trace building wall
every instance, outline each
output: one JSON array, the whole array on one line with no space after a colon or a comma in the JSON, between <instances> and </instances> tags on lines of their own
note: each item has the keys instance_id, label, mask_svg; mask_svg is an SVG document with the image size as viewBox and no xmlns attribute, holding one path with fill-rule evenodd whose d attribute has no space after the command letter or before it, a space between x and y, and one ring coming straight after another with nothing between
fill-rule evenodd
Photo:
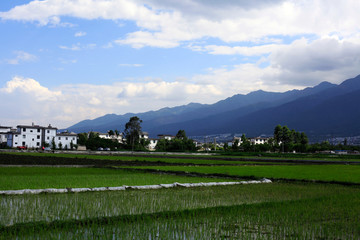
<instances>
[{"instance_id":1,"label":"building wall","mask_svg":"<svg viewBox=\"0 0 360 240\"><path fill-rule=\"evenodd\" d=\"M50 145L51 145L52 138L56 136L56 133L57 129L50 126L48 127L42 127L35 125L31 126L18 126L16 132L9 132L7 136L7 144L9 147L13 147L15 148L21 146L25 146L28 148L38 148L42 147L44 142Z\"/></svg>"},{"instance_id":2,"label":"building wall","mask_svg":"<svg viewBox=\"0 0 360 240\"><path fill-rule=\"evenodd\" d=\"M62 149L71 149L71 143L72 141L73 145L77 144L77 135L75 134L68 134L64 135L62 134L58 134L57 136L56 134L55 140L54 138L55 142L56 148L60 148L59 147L60 142L62 146Z\"/></svg>"},{"instance_id":3,"label":"building wall","mask_svg":"<svg viewBox=\"0 0 360 240\"><path fill-rule=\"evenodd\" d=\"M18 134L17 138L13 138L18 140L14 142L14 147L21 146L25 146L29 148L37 148L41 147L42 143L42 137L41 139L42 133L41 128L27 127L23 126L25 127L18 127L17 130Z\"/></svg>"},{"instance_id":4,"label":"building wall","mask_svg":"<svg viewBox=\"0 0 360 240\"><path fill-rule=\"evenodd\" d=\"M158 139L149 139L150 142L148 146L149 150L155 150L155 148L158 142Z\"/></svg>"}]
</instances>

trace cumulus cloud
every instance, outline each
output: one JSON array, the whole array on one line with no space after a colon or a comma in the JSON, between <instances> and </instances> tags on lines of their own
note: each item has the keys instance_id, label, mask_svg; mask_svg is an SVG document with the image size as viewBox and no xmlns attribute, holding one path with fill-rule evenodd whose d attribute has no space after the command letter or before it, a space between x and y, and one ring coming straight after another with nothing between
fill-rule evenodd
<instances>
[{"instance_id":1,"label":"cumulus cloud","mask_svg":"<svg viewBox=\"0 0 360 240\"><path fill-rule=\"evenodd\" d=\"M58 91L51 91L47 88L40 85L40 83L31 78L15 77L12 80L7 82L5 87L0 89L3 92L10 94L12 94L18 91L20 95L21 94L31 94L34 98L34 100L39 101L56 101L59 96L62 94Z\"/></svg>"},{"instance_id":2,"label":"cumulus cloud","mask_svg":"<svg viewBox=\"0 0 360 240\"><path fill-rule=\"evenodd\" d=\"M323 81L337 82L346 78L355 76L359 74L360 58L360 43L345 40L341 40L335 37L326 37L311 41L304 38L295 41L291 44L285 47L279 48L270 55L269 60L271 64L270 68L275 69L279 74L275 75L278 81L285 83L301 83L311 85Z\"/></svg>"},{"instance_id":3,"label":"cumulus cloud","mask_svg":"<svg viewBox=\"0 0 360 240\"><path fill-rule=\"evenodd\" d=\"M3 88L0 88L0 107L8 114L1 119L10 124L14 119L18 119L15 122L23 121L36 122L40 124L46 124L51 123L60 127L67 127L81 120L98 117L110 113L114 113L123 114L129 112L141 112L158 109L163 107L180 105L192 102L198 102L211 101L212 96L221 97L222 92L214 84L203 84L201 87L194 83L180 82L150 81L139 82L135 83L131 82L118 82L108 85L74 84L57 86L55 89L50 89L41 85L39 82L33 79L20 77L15 77L7 82Z\"/></svg>"},{"instance_id":4,"label":"cumulus cloud","mask_svg":"<svg viewBox=\"0 0 360 240\"><path fill-rule=\"evenodd\" d=\"M260 89L271 91L282 91L316 85L322 81L329 81L335 83L359 74L360 58L360 49L359 16L360 1L356 0L337 1L333 0L264 0L244 1L188 0L178 1L138 0L133 1L121 0L114 1L100 0L53 0L51 1L32 1L28 3L0 13L1 20L13 20L34 22L41 25L61 26L63 16L69 21L72 17L90 20L103 19L115 21L132 22L137 26L117 39L107 40L108 45L99 45L103 48L113 48L116 44L127 45L137 49L147 47L166 48L185 47L195 51L216 55L230 55L248 57L259 60L255 63L246 63L214 68L203 74L197 74L188 78L177 78L171 83L152 75L136 81L127 80L109 85L76 84L59 86L55 89L48 89L35 80L17 77L9 81L0 91L1 102L11 102L2 106L16 116L16 107L26 103L25 115L18 119L41 118L72 124L83 119L96 117L109 113L139 112L158 109L162 107L179 105L191 102L212 103L238 93L246 93ZM5 60L10 64L36 60L36 56L18 51L13 59ZM61 49L75 51L94 48L98 45L76 43L69 46L59 46ZM119 67L141 67L142 64L120 63ZM75 37L85 36L86 32L76 32Z\"/></svg>"}]
</instances>

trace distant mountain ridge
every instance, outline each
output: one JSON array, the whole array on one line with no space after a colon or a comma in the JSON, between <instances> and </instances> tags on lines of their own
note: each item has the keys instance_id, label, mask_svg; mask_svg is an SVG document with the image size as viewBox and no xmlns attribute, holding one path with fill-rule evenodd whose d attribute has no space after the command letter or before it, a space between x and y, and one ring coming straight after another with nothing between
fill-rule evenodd
<instances>
[{"instance_id":1,"label":"distant mountain ridge","mask_svg":"<svg viewBox=\"0 0 360 240\"><path fill-rule=\"evenodd\" d=\"M191 103L187 105L134 114L129 113L122 115L110 114L91 120L84 120L68 128L69 131L79 132L96 131L105 132L111 129L123 130L125 124L131 116L135 115L143 120L143 130L149 132L150 136L154 137L158 134L175 134L180 129L184 129L188 135L202 135L228 133L244 133L248 136L257 136L263 134L272 134L274 127L278 124L286 125L299 131L305 131L309 136L323 135L339 136L348 135L360 135L360 108L358 104L360 100L360 75L354 78L345 81L338 85L327 82L323 82L316 86L298 90L293 90L281 93L267 92L260 90L245 95L238 94L213 104L207 104Z\"/></svg>"}]
</instances>

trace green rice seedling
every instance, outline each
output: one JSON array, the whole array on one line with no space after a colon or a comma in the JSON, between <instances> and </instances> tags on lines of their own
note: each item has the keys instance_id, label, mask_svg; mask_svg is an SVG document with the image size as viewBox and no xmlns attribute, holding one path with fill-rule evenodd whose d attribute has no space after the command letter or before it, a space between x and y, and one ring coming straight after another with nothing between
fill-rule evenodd
<instances>
[{"instance_id":1,"label":"green rice seedling","mask_svg":"<svg viewBox=\"0 0 360 240\"><path fill-rule=\"evenodd\" d=\"M40 223L33 228L26 225L21 228L10 228L2 230L2 237L12 237L17 234L16 239L27 239L31 238L42 239L150 239L356 239L360 238L359 219L359 193L355 191L344 195L329 196L317 198L286 201L225 206L188 210L171 211L156 213L132 215L126 215L104 219L100 218L90 219L76 222L72 221L59 222L51 224ZM330 225L318 219L323 215L332 216ZM349 205L354 207L351 209L346 209ZM342 198L346 196L346 201Z\"/></svg>"},{"instance_id":2,"label":"green rice seedling","mask_svg":"<svg viewBox=\"0 0 360 240\"><path fill-rule=\"evenodd\" d=\"M230 176L241 176L239 177L251 176L259 178L263 177L267 178L280 179L314 180L325 181L333 181L355 183L360 183L360 165L271 165L269 166L156 166L132 167L138 169L155 169L163 171L175 171L206 174L226 174Z\"/></svg>"},{"instance_id":3,"label":"green rice seedling","mask_svg":"<svg viewBox=\"0 0 360 240\"><path fill-rule=\"evenodd\" d=\"M0 225L6 226L20 223L39 222L43 221L50 222L58 220L65 221L74 219L79 220L91 218L120 216L125 215L134 215L148 213L154 213L168 211L181 211L187 209L206 208L210 207L239 205L266 202L316 198L324 196L331 196L334 194L344 194L349 191L354 192L359 192L359 189L334 185L314 184L295 184L276 183L272 184L242 185L190 188L181 188L150 190L140 190L97 192L92 192L65 194L49 194L29 195L7 196L0 196Z\"/></svg>"},{"instance_id":4,"label":"green rice seedling","mask_svg":"<svg viewBox=\"0 0 360 240\"><path fill-rule=\"evenodd\" d=\"M117 169L91 168L71 168L37 167L0 167L0 190L34 189L55 188L83 188L106 187L113 187L125 185L129 186L140 185L145 185L162 184L178 182L186 183L207 182L220 182L229 181L228 179L220 178L207 178L193 177L177 176L173 175L142 173Z\"/></svg>"}]
</instances>

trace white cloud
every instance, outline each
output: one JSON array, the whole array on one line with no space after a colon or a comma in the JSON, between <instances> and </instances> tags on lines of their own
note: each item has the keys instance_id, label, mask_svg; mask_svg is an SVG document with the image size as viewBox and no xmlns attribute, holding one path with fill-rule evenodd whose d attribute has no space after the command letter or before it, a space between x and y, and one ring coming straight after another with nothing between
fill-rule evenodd
<instances>
[{"instance_id":1,"label":"white cloud","mask_svg":"<svg viewBox=\"0 0 360 240\"><path fill-rule=\"evenodd\" d=\"M106 40L102 48L113 48L115 44L126 45L139 49L144 47L173 48L180 46L215 55L237 55L261 59L255 64L248 63L231 66L215 67L204 74L197 74L186 79L175 77L175 81L169 82L154 75L140 79L133 77L136 81L127 80L109 85L76 84L59 86L55 89L49 89L40 85L36 80L16 77L9 81L0 91L0 102L14 117L22 111L13 111L20 105L24 114L19 119L35 118L72 124L83 119L96 117L109 113L120 113L154 110L162 107L179 105L191 102L211 103L239 93L247 93L254 90L281 91L315 85L323 81L329 81L335 83L359 74L360 64L360 41L359 16L360 0L345 0L340 2L335 0L263 0L245 1L187 0L179 1L137 0L133 1L121 0L114 1L102 0L53 0L51 1L34 1L0 13L0 19L6 20L30 21L41 25L62 26L62 17L72 17L91 20L98 19L105 19L117 22L133 22L138 26L115 41ZM36 56L18 50L14 59L4 60L10 64L36 60ZM69 46L59 46L61 49L75 51L94 48L98 45L77 43ZM141 67L142 64L121 63L119 67ZM75 37L85 36L86 32L76 32ZM67 60L62 63L76 63L76 60Z\"/></svg>"},{"instance_id":2,"label":"white cloud","mask_svg":"<svg viewBox=\"0 0 360 240\"><path fill-rule=\"evenodd\" d=\"M337 82L345 79L349 77L353 77L359 74L360 58L360 42L355 42L344 40L340 40L335 37L325 37L312 41L305 39L296 40L291 44L285 47L277 49L270 55L269 60L271 65L270 67L276 70L279 74L276 75L277 80L288 84L293 83L301 83L305 85L312 85L321 81Z\"/></svg>"},{"instance_id":3,"label":"white cloud","mask_svg":"<svg viewBox=\"0 0 360 240\"><path fill-rule=\"evenodd\" d=\"M39 101L56 101L59 96L60 98L61 94L59 91L51 91L47 88L44 87L40 85L40 83L30 78L14 77L12 80L7 82L5 87L0 89L0 91L10 94L13 94L19 92L19 94L31 94L34 98L34 100Z\"/></svg>"},{"instance_id":4,"label":"white cloud","mask_svg":"<svg viewBox=\"0 0 360 240\"><path fill-rule=\"evenodd\" d=\"M132 82L117 82L111 85L72 84L59 86L54 89L50 89L43 86L37 81L33 79L20 77L16 77L6 83L4 87L0 89L0 106L7 114L2 118L3 123L13 124L14 119L18 122L35 122L41 124L46 124L51 123L59 127L66 127L82 120L101 116L110 113L114 113L123 114L129 112L141 112L158 109L163 107L180 105L195 101L199 102L210 101L213 96L221 96L221 91L211 84L203 84L201 87L194 83L178 82L169 83L164 81L146 81L134 83Z\"/></svg>"},{"instance_id":5,"label":"white cloud","mask_svg":"<svg viewBox=\"0 0 360 240\"><path fill-rule=\"evenodd\" d=\"M202 46L188 46L195 51L197 51L208 52L209 54L218 55L233 55L254 56L259 56L270 53L279 48L283 47L283 45L273 44L269 44L267 45L263 45L250 47L242 46L233 46L235 47L227 46L212 45Z\"/></svg>"},{"instance_id":6,"label":"white cloud","mask_svg":"<svg viewBox=\"0 0 360 240\"><path fill-rule=\"evenodd\" d=\"M8 63L9 64L16 65L20 63L21 62L32 62L37 60L37 58L36 56L26 52L22 51L16 51L13 53L17 56L16 57L12 59L8 59L4 61Z\"/></svg>"},{"instance_id":7,"label":"white cloud","mask_svg":"<svg viewBox=\"0 0 360 240\"><path fill-rule=\"evenodd\" d=\"M79 31L81 32L77 32L73 35L76 37L81 37L86 36L87 33L85 32Z\"/></svg>"},{"instance_id":8,"label":"white cloud","mask_svg":"<svg viewBox=\"0 0 360 240\"><path fill-rule=\"evenodd\" d=\"M314 34L322 36L335 32L339 33L342 37L348 37L359 31L358 23L360 19L358 12L360 8L360 0L347 0L340 3L335 0L280 0L270 1L266 0L250 1L197 1L193 0L175 1L145 1L141 0L133 1L120 0L116 1L98 0L83 0L79 1L63 0L55 0L51 1L33 1L27 4L15 7L9 11L0 13L0 18L4 20L17 20L38 22L43 25L61 23L61 17L68 16L85 19L100 19L134 21L140 29L129 34L115 42L121 44L129 44L135 48L139 48L147 46L167 48L177 47L185 42L208 38L216 38L226 42L241 42L246 41L257 42L262 39L271 38L271 36L292 36L306 34Z\"/></svg>"},{"instance_id":9,"label":"white cloud","mask_svg":"<svg viewBox=\"0 0 360 240\"><path fill-rule=\"evenodd\" d=\"M58 47L65 50L77 51L87 49L94 49L96 46L96 44L89 44L83 45L79 43L75 44L74 44L69 47L70 46L64 46L62 45Z\"/></svg>"},{"instance_id":10,"label":"white cloud","mask_svg":"<svg viewBox=\"0 0 360 240\"><path fill-rule=\"evenodd\" d=\"M71 47L65 46L60 46L58 47L65 50L78 51L81 49L79 45L80 44L74 45L74 43Z\"/></svg>"},{"instance_id":11,"label":"white cloud","mask_svg":"<svg viewBox=\"0 0 360 240\"><path fill-rule=\"evenodd\" d=\"M124 64L119 64L119 66L124 67L141 67L144 65L142 64L130 64L122 63Z\"/></svg>"}]
</instances>

